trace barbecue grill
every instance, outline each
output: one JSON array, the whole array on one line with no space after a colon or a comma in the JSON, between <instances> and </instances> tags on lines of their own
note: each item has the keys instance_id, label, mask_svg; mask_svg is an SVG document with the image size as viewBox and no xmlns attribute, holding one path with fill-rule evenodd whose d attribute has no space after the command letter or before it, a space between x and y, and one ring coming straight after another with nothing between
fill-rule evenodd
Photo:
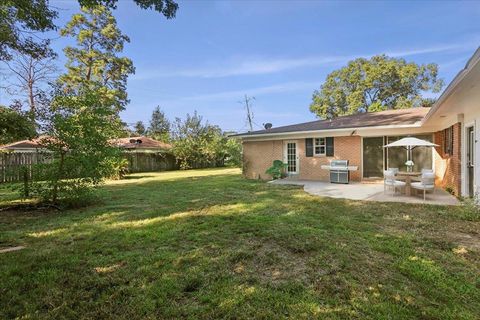
<instances>
[{"instance_id":1,"label":"barbecue grill","mask_svg":"<svg viewBox=\"0 0 480 320\"><path fill-rule=\"evenodd\" d=\"M339 183L348 184L349 182L349 175L348 160L332 160L330 163L330 182L333 183Z\"/></svg>"},{"instance_id":2,"label":"barbecue grill","mask_svg":"<svg viewBox=\"0 0 480 320\"><path fill-rule=\"evenodd\" d=\"M338 183L349 184L349 172L358 170L358 166L349 166L349 160L331 160L329 165L321 165L321 169L330 170L330 183Z\"/></svg>"}]
</instances>

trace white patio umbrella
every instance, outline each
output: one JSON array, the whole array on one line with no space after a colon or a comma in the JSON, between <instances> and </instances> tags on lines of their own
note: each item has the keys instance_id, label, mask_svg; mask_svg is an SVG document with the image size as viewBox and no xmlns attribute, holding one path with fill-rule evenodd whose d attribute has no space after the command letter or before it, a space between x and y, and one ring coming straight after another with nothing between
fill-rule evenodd
<instances>
[{"instance_id":1,"label":"white patio umbrella","mask_svg":"<svg viewBox=\"0 0 480 320\"><path fill-rule=\"evenodd\" d=\"M411 153L414 148L419 147L434 147L438 146L438 145L431 142L413 137L406 137L388 144L383 147L389 148L390 147L404 147L407 151L407 161L411 160Z\"/></svg>"}]
</instances>

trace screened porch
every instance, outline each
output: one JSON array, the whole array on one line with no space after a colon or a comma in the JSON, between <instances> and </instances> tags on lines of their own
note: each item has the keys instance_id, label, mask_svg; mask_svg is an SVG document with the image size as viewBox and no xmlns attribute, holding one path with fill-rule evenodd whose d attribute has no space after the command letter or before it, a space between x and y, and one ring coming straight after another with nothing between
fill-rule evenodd
<instances>
[{"instance_id":1,"label":"screened porch","mask_svg":"<svg viewBox=\"0 0 480 320\"><path fill-rule=\"evenodd\" d=\"M363 137L363 147L362 145L363 178L370 179L383 178L383 172L388 168L397 168L401 171L406 171L407 152L405 148L399 147L384 148L385 145L393 142L405 137L406 136L382 136L380 137ZM435 152L433 148L425 147L417 147L412 150L412 159L414 163L413 170L419 172L423 169L433 169L433 152ZM433 134L425 134L421 135L411 135L413 137L432 142L433 140Z\"/></svg>"}]
</instances>

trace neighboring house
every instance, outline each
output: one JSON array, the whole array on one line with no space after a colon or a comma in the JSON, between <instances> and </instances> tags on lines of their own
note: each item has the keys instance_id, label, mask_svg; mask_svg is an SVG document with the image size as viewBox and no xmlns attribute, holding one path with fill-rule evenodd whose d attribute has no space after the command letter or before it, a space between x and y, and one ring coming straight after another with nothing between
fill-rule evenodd
<instances>
[{"instance_id":1,"label":"neighboring house","mask_svg":"<svg viewBox=\"0 0 480 320\"><path fill-rule=\"evenodd\" d=\"M121 138L113 140L114 143L120 147L126 150L134 152L160 152L169 151L173 148L170 144L147 137L143 136L139 136L137 137L133 137Z\"/></svg>"},{"instance_id":2,"label":"neighboring house","mask_svg":"<svg viewBox=\"0 0 480 320\"><path fill-rule=\"evenodd\" d=\"M124 150L124 157L129 161L129 172L140 172L157 171L172 170L177 168L176 160L172 152L172 145L143 136L135 137L122 138L111 140L112 144L116 145ZM0 150L9 153L17 153L16 160L20 154L32 153L29 158L23 157L21 161L29 161L28 163L38 162L37 158L33 159L35 153L37 154L41 152L45 153L46 149L41 145L41 141L46 137L40 137L30 140L24 140L0 146Z\"/></svg>"},{"instance_id":3,"label":"neighboring house","mask_svg":"<svg viewBox=\"0 0 480 320\"><path fill-rule=\"evenodd\" d=\"M129 172L138 172L161 171L177 169L176 159L171 151L172 147L170 144L152 139L147 137L140 136L138 137L134 137L122 138L114 140L114 143L125 150L124 156L129 161Z\"/></svg>"},{"instance_id":4,"label":"neighboring house","mask_svg":"<svg viewBox=\"0 0 480 320\"><path fill-rule=\"evenodd\" d=\"M111 140L111 142L119 147L128 151L137 152L163 152L170 151L172 147L170 144L155 140L148 137L142 136L132 137L122 138ZM7 144L0 146L0 150L16 152L35 152L40 151L45 149L41 144L42 139L45 139L45 137L40 137L29 140L23 140Z\"/></svg>"},{"instance_id":5,"label":"neighboring house","mask_svg":"<svg viewBox=\"0 0 480 320\"><path fill-rule=\"evenodd\" d=\"M38 152L45 149L41 146L40 142L41 138L33 138L35 139L27 140L23 140L3 145L0 146L0 151L22 152Z\"/></svg>"},{"instance_id":6,"label":"neighboring house","mask_svg":"<svg viewBox=\"0 0 480 320\"><path fill-rule=\"evenodd\" d=\"M480 158L480 115L480 47L468 62L466 66L455 78L445 90L432 108L417 108L358 114L339 117L332 120L321 120L240 134L235 136L242 139L243 147L244 175L249 178L258 179L270 179L265 170L272 165L273 160L282 160L288 164L287 170L289 175L300 179L329 181L329 170L320 168L324 165L328 165L332 159L340 159L349 160L349 165L358 166L358 170L351 172L350 180L358 181L383 177L383 170L390 167L405 169L406 151L402 148L384 148L383 146L404 136L413 136L432 141L440 146L433 148L417 148L413 150L414 169L432 168L436 173L436 185L453 190L456 195L471 196L480 191L480 169L475 160Z\"/></svg>"}]
</instances>

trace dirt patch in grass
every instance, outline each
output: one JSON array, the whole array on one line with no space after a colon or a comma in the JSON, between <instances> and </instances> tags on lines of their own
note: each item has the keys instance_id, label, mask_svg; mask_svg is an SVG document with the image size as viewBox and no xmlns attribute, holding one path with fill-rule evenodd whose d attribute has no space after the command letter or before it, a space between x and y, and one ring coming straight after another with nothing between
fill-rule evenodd
<instances>
[{"instance_id":1,"label":"dirt patch in grass","mask_svg":"<svg viewBox=\"0 0 480 320\"><path fill-rule=\"evenodd\" d=\"M21 250L25 248L24 246L16 246L12 247L8 247L2 248L0 246L0 254L5 253L17 251Z\"/></svg>"},{"instance_id":2,"label":"dirt patch in grass","mask_svg":"<svg viewBox=\"0 0 480 320\"><path fill-rule=\"evenodd\" d=\"M470 250L474 250L478 252L480 252L480 235L478 234L471 234L460 232L446 232L446 237L459 246L461 246L465 247Z\"/></svg>"},{"instance_id":3,"label":"dirt patch in grass","mask_svg":"<svg viewBox=\"0 0 480 320\"><path fill-rule=\"evenodd\" d=\"M239 260L233 266L233 272L238 275L257 281L263 284L275 285L287 281L295 280L305 284L309 282L309 271L308 264L309 256L304 254L296 254L287 248L280 245L272 240L268 240L261 242L247 241L246 246L235 256L234 260Z\"/></svg>"}]
</instances>

